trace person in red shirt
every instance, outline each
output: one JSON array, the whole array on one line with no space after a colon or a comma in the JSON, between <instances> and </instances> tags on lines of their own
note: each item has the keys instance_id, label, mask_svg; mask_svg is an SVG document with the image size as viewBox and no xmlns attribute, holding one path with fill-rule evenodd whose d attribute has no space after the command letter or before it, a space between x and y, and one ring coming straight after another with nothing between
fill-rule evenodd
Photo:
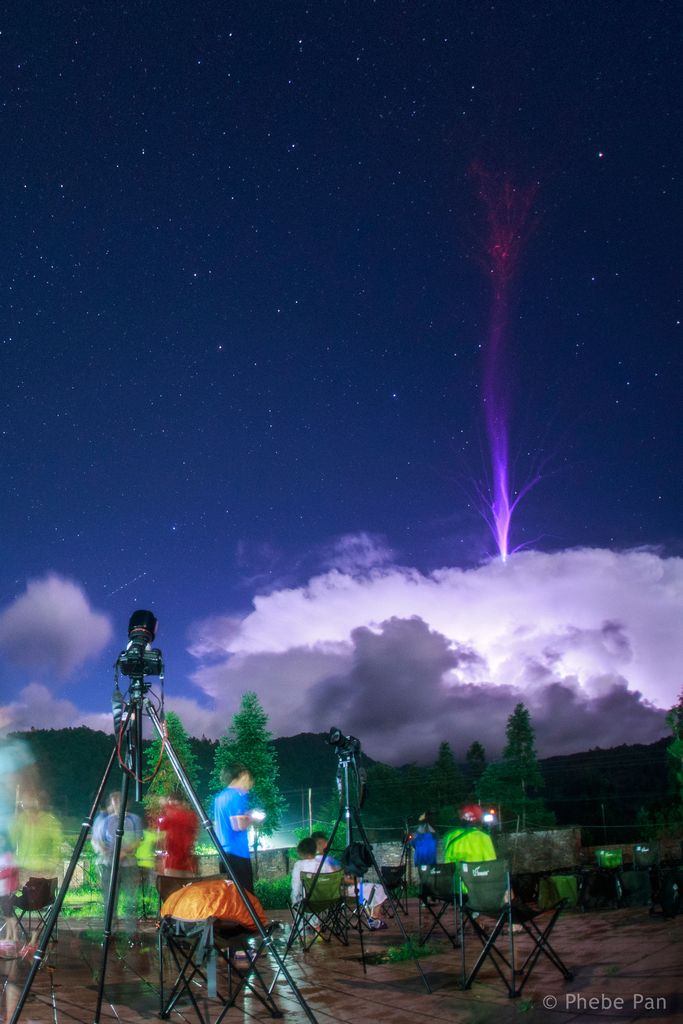
<instances>
[{"instance_id":1,"label":"person in red shirt","mask_svg":"<svg viewBox=\"0 0 683 1024\"><path fill-rule=\"evenodd\" d=\"M194 852L194 847L198 832L199 824L197 815L189 805L177 797L170 797L162 800L157 817L157 827L164 835L163 852L161 858L161 873L168 875L197 875L197 859Z\"/></svg>"}]
</instances>

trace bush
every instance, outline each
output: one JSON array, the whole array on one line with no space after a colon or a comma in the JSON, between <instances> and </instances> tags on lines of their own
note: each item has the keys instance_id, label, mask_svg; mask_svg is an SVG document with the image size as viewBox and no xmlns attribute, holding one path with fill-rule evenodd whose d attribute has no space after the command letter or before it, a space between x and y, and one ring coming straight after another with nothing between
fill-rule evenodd
<instances>
[{"instance_id":1,"label":"bush","mask_svg":"<svg viewBox=\"0 0 683 1024\"><path fill-rule=\"evenodd\" d=\"M276 879L264 879L256 881L255 886L255 894L265 909L281 909L287 907L291 889L291 875Z\"/></svg>"}]
</instances>

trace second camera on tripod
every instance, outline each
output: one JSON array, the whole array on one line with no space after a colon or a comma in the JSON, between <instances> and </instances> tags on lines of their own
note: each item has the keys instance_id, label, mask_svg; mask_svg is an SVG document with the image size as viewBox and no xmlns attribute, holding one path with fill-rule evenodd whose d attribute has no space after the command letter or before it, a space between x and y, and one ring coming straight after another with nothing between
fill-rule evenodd
<instances>
[{"instance_id":1,"label":"second camera on tripod","mask_svg":"<svg viewBox=\"0 0 683 1024\"><path fill-rule=\"evenodd\" d=\"M360 753L361 749L361 744L359 739L350 735L344 735L339 728L332 727L329 731L326 742L335 748L335 752L339 755L355 755Z\"/></svg>"}]
</instances>

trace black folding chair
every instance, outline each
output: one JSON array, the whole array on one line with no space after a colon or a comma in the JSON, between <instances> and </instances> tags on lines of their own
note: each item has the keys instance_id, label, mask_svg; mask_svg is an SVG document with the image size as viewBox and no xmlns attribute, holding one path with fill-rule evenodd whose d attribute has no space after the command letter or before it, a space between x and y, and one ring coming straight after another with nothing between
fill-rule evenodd
<instances>
[{"instance_id":1,"label":"black folding chair","mask_svg":"<svg viewBox=\"0 0 683 1024\"><path fill-rule=\"evenodd\" d=\"M639 876L644 874L647 878L646 888L649 888L649 900L651 912L653 912L655 905L659 903L662 878L659 847L657 843L640 843L633 846L633 873Z\"/></svg>"},{"instance_id":2,"label":"black folding chair","mask_svg":"<svg viewBox=\"0 0 683 1024\"><path fill-rule=\"evenodd\" d=\"M159 921L158 939L160 971L160 1016L167 1019L185 996L192 1006L201 1024L210 1024L210 1000L216 1000L220 1008L213 1024L220 1022L244 989L260 1001L273 1017L282 1016L271 994L274 985L267 986L258 964L275 924L265 928L263 937L253 928L238 922L212 916L196 920L188 920L170 915L162 915ZM162 906L168 897L180 889L191 888L193 882L225 882L225 876L189 877L157 874L156 885ZM226 968L220 984L218 978L219 968ZM169 971L175 972L169 984ZM199 1000L204 1002L203 1011Z\"/></svg>"},{"instance_id":3,"label":"black folding chair","mask_svg":"<svg viewBox=\"0 0 683 1024\"><path fill-rule=\"evenodd\" d=\"M430 866L420 873L421 883L418 907L418 945L425 945L434 932L438 928L454 947L458 948L458 927L456 917L456 899L455 862ZM449 908L453 908L454 922L454 930L450 933L444 919ZM423 916L426 921L423 927Z\"/></svg>"},{"instance_id":4,"label":"black folding chair","mask_svg":"<svg viewBox=\"0 0 683 1024\"><path fill-rule=\"evenodd\" d=\"M407 864L404 861L402 864L389 866L381 866L380 871L381 881L386 891L391 894L397 905L404 914L408 914ZM392 917L393 911L387 902L387 911Z\"/></svg>"},{"instance_id":5,"label":"black folding chair","mask_svg":"<svg viewBox=\"0 0 683 1024\"><path fill-rule=\"evenodd\" d=\"M169 916L161 917L158 936L160 969L160 1006L159 1015L163 1020L169 1017L184 996L189 1000L201 1024L211 1024L210 1000L218 1001L219 1010L212 1024L219 1024L244 989L265 1006L274 1019L282 1016L259 967L259 959L268 941L273 925L266 929L264 937L238 923L210 917L200 921L188 921ZM168 964L175 968L175 978L168 985ZM219 982L219 967L225 967L225 973ZM238 952L244 953L244 961L237 961ZM204 1009L200 1004L202 990Z\"/></svg>"},{"instance_id":6,"label":"black folding chair","mask_svg":"<svg viewBox=\"0 0 683 1024\"><path fill-rule=\"evenodd\" d=\"M658 844L650 844L640 843L633 846L633 864L635 870L649 870L659 866L659 849Z\"/></svg>"},{"instance_id":7,"label":"black folding chair","mask_svg":"<svg viewBox=\"0 0 683 1024\"><path fill-rule=\"evenodd\" d=\"M461 985L463 989L469 989L488 958L507 989L510 999L520 996L541 954L569 981L573 976L550 943L550 936L566 901L562 900L547 910L535 910L513 899L509 868L504 860L477 862L461 862L457 864L458 903L460 914L460 933L462 974ZM466 966L465 922L470 923L473 932L481 943L481 952L468 973ZM523 955L514 948L522 937L522 933L531 941L532 947L519 967L516 961ZM545 927L541 927L538 922L546 915ZM521 934L515 935L516 928Z\"/></svg>"},{"instance_id":8,"label":"black folding chair","mask_svg":"<svg viewBox=\"0 0 683 1024\"><path fill-rule=\"evenodd\" d=\"M296 940L300 940L305 953L319 937L328 943L333 938L348 946L348 920L346 902L342 891L343 871L313 873L301 872L301 879L304 895L296 904L290 905L293 922L284 954L285 957Z\"/></svg>"},{"instance_id":9,"label":"black folding chair","mask_svg":"<svg viewBox=\"0 0 683 1024\"><path fill-rule=\"evenodd\" d=\"M14 897L12 906L13 912L20 929L26 940L33 934L38 935L45 923L56 897L58 882L58 878L30 877L24 885L20 893ZM36 915L40 922L39 926L34 927L32 915ZM24 917L28 918L27 923L28 927L24 924Z\"/></svg>"}]
</instances>

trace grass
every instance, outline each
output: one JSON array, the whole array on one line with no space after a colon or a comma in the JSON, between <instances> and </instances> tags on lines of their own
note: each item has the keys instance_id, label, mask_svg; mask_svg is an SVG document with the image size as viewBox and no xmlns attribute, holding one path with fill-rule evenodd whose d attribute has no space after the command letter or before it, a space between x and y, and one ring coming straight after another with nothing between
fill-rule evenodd
<instances>
[{"instance_id":1,"label":"grass","mask_svg":"<svg viewBox=\"0 0 683 1024\"><path fill-rule=\"evenodd\" d=\"M387 947L381 952L372 957L373 961L377 963L396 963L411 960L422 959L440 952L439 947L426 945L421 946L410 937L407 941L399 945L391 945Z\"/></svg>"}]
</instances>

